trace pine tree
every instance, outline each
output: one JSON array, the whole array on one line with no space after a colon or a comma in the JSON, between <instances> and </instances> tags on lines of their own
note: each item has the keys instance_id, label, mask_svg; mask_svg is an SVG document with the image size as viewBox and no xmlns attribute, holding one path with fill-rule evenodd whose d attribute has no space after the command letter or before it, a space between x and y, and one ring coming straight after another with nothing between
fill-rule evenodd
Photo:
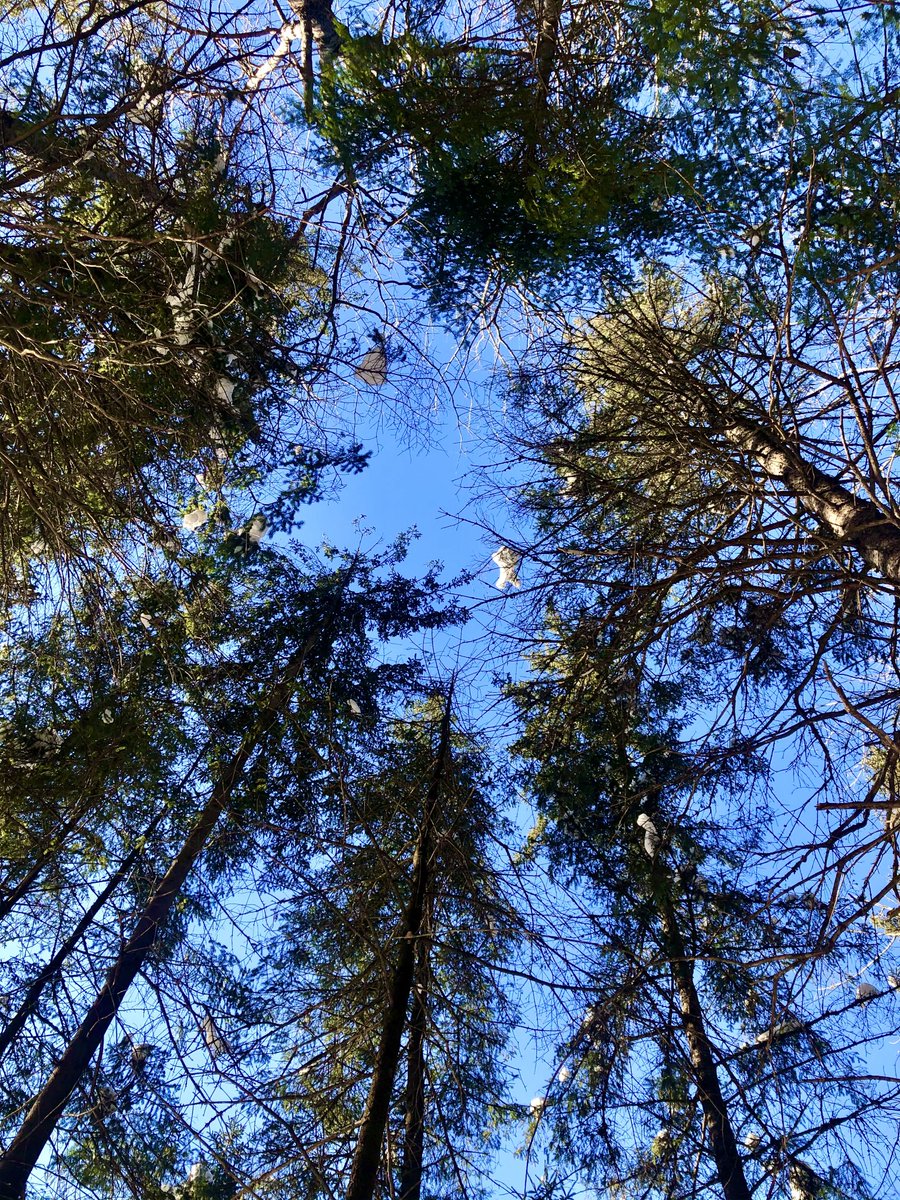
<instances>
[{"instance_id":1,"label":"pine tree","mask_svg":"<svg viewBox=\"0 0 900 1200\"><path fill-rule=\"evenodd\" d=\"M43 778L47 803L72 804L72 790L87 786L111 789L79 810L80 823L69 847L62 841L46 866L47 882L33 879L10 910L8 928L24 940L30 924L42 930L35 967L9 964L8 1080L17 1082L3 1116L13 1132L0 1166L5 1192L18 1196L40 1153L62 1120L69 1145L66 1156L84 1180L104 1175L99 1162L116 1162L114 1125L124 1134L130 1120L111 1100L124 1092L118 1069L95 1059L92 1070L111 1079L88 1086L88 1068L110 1029L136 1002L154 1008L152 974L174 970L174 960L191 942L191 923L211 920L192 881L202 865L208 880L239 885L270 821L292 828L310 856L315 849L309 809L323 776L322 750L331 738L332 688L389 704L392 691L407 688L412 670L401 663L370 666L372 632L387 638L443 624L449 615L434 607L434 579L409 584L393 571L391 555L373 563L354 557L330 569L301 570L270 550L253 559L194 559L189 577L193 586L158 628L147 630L135 619L135 664L111 663L120 698L95 692L113 644L85 639L78 618L54 617L54 636L29 665L38 686L50 690L41 673L48 661L55 669L63 693L54 700L55 720L62 726L64 707L72 709L56 756L65 759L56 775ZM89 1122L119 1114L89 1158L78 1158L79 1116ZM137 740L132 758L125 730L156 701L156 739ZM95 779L73 752L83 737L96 738L93 757ZM151 1186L174 1164L170 1155L145 1163ZM61 652L68 639L80 644L79 679ZM14 702L23 703L22 672L12 672ZM166 571L156 584L157 600L174 590ZM201 1019L186 996L186 1020L200 1027ZM77 901L84 888L97 890L92 904ZM106 980L98 989L97 970L107 963ZM119 613L133 607L134 598L124 596ZM345 719L344 735L353 735L354 723ZM24 1121L19 1111L31 1091ZM122 778L129 791L112 790ZM225 996L222 978L212 986ZM133 1111L139 1126L145 1109Z\"/></svg>"},{"instance_id":2,"label":"pine tree","mask_svg":"<svg viewBox=\"0 0 900 1200\"><path fill-rule=\"evenodd\" d=\"M379 728L365 708L357 721L369 727L365 754L357 762L343 756L335 785L342 802L325 837L321 866L300 874L285 863L280 886L292 878L294 898L268 968L273 990L284 993L278 1009L290 1045L282 1085L290 1133L271 1128L272 1155L288 1157L290 1146L316 1145L315 1169L305 1161L289 1179L297 1191L327 1186L345 1193L380 1195L457 1195L461 1177L477 1195L489 1163L488 1148L478 1149L506 1083L500 1057L510 1019L509 1004L491 969L510 943L509 908L487 853L488 831L493 818L480 751L460 727L446 695L434 694ZM409 937L411 920L419 932Z\"/></svg>"},{"instance_id":3,"label":"pine tree","mask_svg":"<svg viewBox=\"0 0 900 1200\"><path fill-rule=\"evenodd\" d=\"M804 204L822 210L804 227L801 269L822 278L867 262L865 239L890 237L888 178L893 174L889 131L896 116L895 30L877 6L866 7L853 33L854 71L830 51L834 36L848 37L841 10L805 14L748 3L726 10L670 4L643 9L620 5L598 11L552 3L465 15L454 24L445 11L412 7L388 31L378 17L368 26L363 12L346 27L326 4L297 10L320 33L305 39L303 116L323 138L352 189L360 180L396 220L419 278L442 314L468 308L488 317L509 285L580 302L596 295L599 280L630 277L635 261L663 252L708 259L722 251L756 259L773 237L804 221ZM875 171L886 183L873 206L862 185ZM310 48L314 40L319 48L318 80ZM853 195L849 214L842 196Z\"/></svg>"},{"instance_id":4,"label":"pine tree","mask_svg":"<svg viewBox=\"0 0 900 1200\"><path fill-rule=\"evenodd\" d=\"M304 227L278 218L262 196L249 118L239 116L230 97L245 47L239 38L237 63L202 33L216 18L202 4L183 10L112 9L101 18L52 8L43 27L27 5L12 19L0 137L4 153L3 193L7 235L0 248L0 386L3 421L4 511L2 568L5 603L26 600L42 562L70 575L87 558L152 536L168 544L184 510L197 508L195 474L233 483L248 472L280 461L285 445L274 435L299 379L311 366L309 347L320 311L322 276L306 252ZM294 435L309 437L299 412Z\"/></svg>"},{"instance_id":5,"label":"pine tree","mask_svg":"<svg viewBox=\"0 0 900 1200\"><path fill-rule=\"evenodd\" d=\"M575 1170L599 1186L617 1186L628 1194L692 1196L713 1182L723 1197L747 1195L765 1179L786 1186L795 1161L811 1153L824 1180L875 1195L879 1179L868 1174L859 1143L835 1131L862 1133L871 1118L885 1132L892 1119L892 1096L864 1078L857 1050L897 1024L888 1007L859 1024L861 1003L850 989L834 1000L818 982L863 970L872 937L819 938L825 904L792 881L788 867L774 877L762 805L751 806L762 762L710 755L701 737L684 737L682 688L646 681L587 624L557 619L535 664L535 679L515 686L525 728L515 748L524 763L523 779L544 818L535 854L547 854L556 884L572 890L585 927L580 940L591 949L569 968L583 988L584 1014L558 1050L566 1069L547 1095L538 1132L546 1138L549 1171ZM841 922L853 916L854 904L843 901ZM751 831L740 819L753 813ZM815 1095L816 1117L807 1112Z\"/></svg>"}]
</instances>

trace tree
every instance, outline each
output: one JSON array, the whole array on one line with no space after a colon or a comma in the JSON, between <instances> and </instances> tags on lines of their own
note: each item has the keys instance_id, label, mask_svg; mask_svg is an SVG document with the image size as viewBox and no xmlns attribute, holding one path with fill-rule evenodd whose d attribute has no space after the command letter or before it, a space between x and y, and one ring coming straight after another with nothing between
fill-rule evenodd
<instances>
[{"instance_id":1,"label":"tree","mask_svg":"<svg viewBox=\"0 0 900 1200\"><path fill-rule=\"evenodd\" d=\"M26 4L11 23L9 52L1 62L8 88L0 120L6 237L0 246L0 311L4 487L3 570L5 603L26 602L44 563L65 577L115 547L117 557L152 538L169 547L180 520L276 468L299 476L301 464L283 460L294 444L325 454L321 412L306 392L323 367L317 350L327 309L327 277L305 240L321 210L302 203L301 163L294 162L297 221L285 218L269 193L271 166L260 153L263 133L255 112L239 101L247 92L243 69L259 34L199 3L159 10L144 5L75 15L55 5L41 21ZM317 249L336 281L337 269L320 238Z\"/></svg>"},{"instance_id":2,"label":"tree","mask_svg":"<svg viewBox=\"0 0 900 1200\"><path fill-rule=\"evenodd\" d=\"M861 1148L888 1137L897 1090L869 1078L858 1056L897 1023L889 1004L861 1018L866 992L831 999L825 980L857 978L872 951L873 936L854 932L820 941L826 906L808 887L814 877L828 886L828 865L799 873L773 855L765 809L754 797L763 762L709 754L703 727L687 739L683 709L692 680L646 681L592 621L556 618L534 663L535 677L514 687L525 721L516 750L523 760L522 778L543 816L540 836L555 884L574 895L568 941L584 946L567 975L580 981L586 1008L557 1052L565 1065L543 1101L537 1135L547 1134L548 1174L564 1191L566 1171L634 1195L694 1196L715 1181L723 1197L745 1196L766 1180L786 1188L808 1154L836 1194L877 1195L882 1182ZM856 905L832 898L836 923L852 918Z\"/></svg>"},{"instance_id":3,"label":"tree","mask_svg":"<svg viewBox=\"0 0 900 1200\"><path fill-rule=\"evenodd\" d=\"M12 1009L1 1038L7 1152L0 1162L0 1194L15 1196L46 1149L54 1192L225 1200L250 1189L278 1197L348 1190L351 1200L475 1191L502 1112L502 1049L512 1014L498 974L543 951L575 980L550 990L587 1007L558 1043L572 1073L532 1103L527 1137L552 1156L540 1194L566 1194L582 1178L637 1195L693 1196L710 1187L735 1200L764 1189L876 1196L880 1180L858 1152L896 1113L897 1089L859 1061L895 1024L886 989L863 979L889 957L897 874L895 612L900 540L890 471L894 437L896 25L885 5L796 14L762 5L566 7L334 13L327 1L307 0L273 30L198 5L17 12L1 129L9 226L0 257L5 486L3 755L0 912L23 955L0 964ZM420 589L361 556L291 564L261 544L267 526L284 535L326 471L362 467L363 448L334 437L311 385L338 375L345 265L357 269L365 248L401 247L431 309L497 315L508 291L592 301L585 323L567 322L548 378L533 357L516 396L538 475L524 505L538 532L524 559L540 603L526 631L541 647L520 687L522 781L541 818L513 867L551 873L531 929L512 913L491 853L496 817L482 758L413 663L396 661L396 641L442 625L431 575ZM293 113L311 152L298 156L261 116L298 67L303 94ZM771 781L786 761L818 772L796 829ZM383 387L400 358L379 329L362 363L341 352L362 385ZM583 944L548 929L558 902ZM346 297L363 310L380 276ZM828 45L846 31L852 55Z\"/></svg>"},{"instance_id":4,"label":"tree","mask_svg":"<svg viewBox=\"0 0 900 1200\"><path fill-rule=\"evenodd\" d=\"M390 977L385 1011L367 1099L353 1156L347 1190L348 1200L373 1200L391 1100L399 1068L401 1044L411 996L415 993L419 1004L423 1002L427 957L420 963L429 902L433 889L430 864L443 785L450 770L451 689L446 700L435 761L422 809L412 862L408 904L398 931L400 946ZM415 1080L408 1110L409 1132L404 1165L412 1177L411 1186L419 1190L415 1177L421 1173L421 1119L415 1110L421 1106L423 1081ZM421 1013L418 1017L420 1025L424 1017Z\"/></svg>"},{"instance_id":5,"label":"tree","mask_svg":"<svg viewBox=\"0 0 900 1200\"><path fill-rule=\"evenodd\" d=\"M143 775L143 763L133 764L135 803L145 822L125 832L118 827L120 812L96 803L84 808L75 857L67 867L64 845L57 850L49 870L69 870L81 887L104 887L106 870L123 842L121 867L83 914L73 895L57 914L57 887L45 897L32 885L25 895L36 924L60 927L66 940L30 978L15 979L23 997L11 1041L11 1079L22 1070L28 1046L38 1045L21 1082L53 1058L54 1069L29 1103L27 1116L0 1161L0 1181L8 1194L17 1195L60 1120L77 1142L77 1115L96 1117L75 1099L75 1116L67 1101L81 1089L90 1063L138 977L159 968L183 947L191 919L203 919L186 887L203 859L214 876L241 878L268 818L288 823L303 838L307 803L324 766L316 743L327 736L334 688L381 696L408 685L410 670L402 664L369 667L371 629L386 637L441 625L448 617L432 606L434 580L409 585L391 570L391 555L369 564L357 556L332 570L300 572L269 550L250 560L211 557L192 562L193 603L174 609L178 597L166 572L156 582L158 604L169 590L170 611L150 634L135 620L149 679L166 676L180 703L162 712L163 739L177 729L181 746L160 774L158 793ZM72 674L61 667L72 706L96 707L96 695L85 696L109 647L103 640L94 644L80 693ZM296 782L257 813L267 782L282 771L288 762ZM57 618L50 660L59 666L64 639L79 636L79 626ZM129 703L135 709L148 702L137 677L127 670ZM111 966L92 1003L95 969L105 955ZM32 915L12 909L13 928L22 936ZM62 773L52 782L63 796L74 780ZM14 1119L24 1097L17 1088L6 1120ZM192 746L199 722L207 723L207 736ZM170 1162L157 1163L155 1183ZM117 1096L122 1087L97 1085ZM105 764L112 777L116 753ZM110 927L111 910L117 913L119 925Z\"/></svg>"},{"instance_id":6,"label":"tree","mask_svg":"<svg viewBox=\"0 0 900 1200\"><path fill-rule=\"evenodd\" d=\"M510 943L509 905L488 853L492 812L480 750L453 715L447 695L432 692L410 711L378 723L366 702L357 721L368 730L364 756L335 763L334 789L341 801L323 835L319 867L298 869L289 859L279 862L276 887L289 889L292 899L265 971L273 995L282 996L272 1024L284 1030L286 1063L280 1086L284 1101L284 1127L274 1121L268 1133L273 1170L286 1192L315 1194L322 1188L380 1196L478 1194L490 1162L483 1137L507 1084L500 1056L512 1013L492 969ZM419 932L409 938L411 920Z\"/></svg>"},{"instance_id":7,"label":"tree","mask_svg":"<svg viewBox=\"0 0 900 1200\"><path fill-rule=\"evenodd\" d=\"M882 956L865 919L880 921L878 903L896 891L891 782L897 691L892 667L895 505L887 463L893 414L886 330L862 289L828 302L818 284L797 285L797 310L762 269L749 281L712 273L694 287L663 272L649 272L641 288L613 291L607 312L571 331L555 386L542 374L519 381L520 412L536 414L529 445L541 475L525 498L538 526L534 547L521 546L545 608L538 681L520 694L528 722L522 751L535 761L538 800L555 825L547 840L580 887L595 839L635 839L635 819L650 820L651 875L619 898L634 870L628 862L606 860L595 876L617 898L593 901L617 932L610 938L620 974L604 974L600 1010L606 1020L627 1020L635 1011L631 975L650 970L629 951L649 920L678 995L682 1024L691 1059L687 1074L711 1133L719 1181L727 1196L736 1176L715 1146L716 1110L737 1130L752 1113L779 1151L767 1160L756 1154L767 1135L751 1133L758 1167L798 1187L806 1149L839 1121L837 1112L804 1129L802 1055L817 1058L816 1086L849 1108L859 1129L889 1114L896 1094L855 1062L852 1051L896 1024L888 1006L870 1012L858 1033L847 1013L888 989L854 992L844 1009L818 1009L808 987L826 961L849 982ZM712 857L711 828L719 854L737 837L714 891L721 940L693 939L692 912L710 926L710 893L669 886L673 857L683 878ZM741 1018L725 997L738 977L745 994L771 996L770 1024L737 1056L702 1035L712 1027L727 1044ZM623 1178L683 1188L689 1142L677 1141L670 1118L644 1166L634 1162ZM840 817L816 829L811 803L781 823L777 792L762 783L808 764L816 771L813 798ZM822 1186L877 1191L878 1175L865 1173L851 1143L817 1150ZM764 1097L741 1107L762 1081L796 1105L794 1117L764 1117ZM709 1059L741 1090L709 1088ZM607 1074L630 1039L612 1035ZM611 1169L623 1150L611 1134L605 1160ZM656 865L654 839L660 839L667 865ZM758 1046L773 1054L760 1070ZM659 1016L663 1043L673 1035ZM879 738L874 757L862 744Z\"/></svg>"},{"instance_id":8,"label":"tree","mask_svg":"<svg viewBox=\"0 0 900 1200\"><path fill-rule=\"evenodd\" d=\"M857 188L867 167L890 160L885 139L878 154L852 155L842 167L828 149L847 128L881 137L880 120L897 98L889 52L895 33L877 7L866 8L851 35L857 53L853 72L834 60L829 42L846 35L849 18L840 5L805 15L754 3L732 6L616 5L601 12L550 2L533 10L477 11L453 23L444 10L414 8L395 13L389 28L378 15L367 25L363 13L345 27L326 5L315 5L315 21L321 23L319 82L314 90L312 57L304 59L305 112L354 187L359 180L400 226L413 269L439 311L493 312L508 285L579 302L596 294L598 279L631 276L634 262L661 252L709 255L742 239L754 251L763 241L753 226L769 227L771 195L787 163L794 174L789 203L793 215L820 188L831 198L835 189ZM811 254L834 269L830 240L837 229L884 226L879 214L859 224L840 216L820 228Z\"/></svg>"}]
</instances>

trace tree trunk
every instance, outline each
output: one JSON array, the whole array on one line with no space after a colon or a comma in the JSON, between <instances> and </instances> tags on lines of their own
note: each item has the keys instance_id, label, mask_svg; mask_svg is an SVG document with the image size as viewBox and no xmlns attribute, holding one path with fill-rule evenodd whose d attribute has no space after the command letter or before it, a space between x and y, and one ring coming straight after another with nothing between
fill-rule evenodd
<instances>
[{"instance_id":1,"label":"tree trunk","mask_svg":"<svg viewBox=\"0 0 900 1200\"><path fill-rule=\"evenodd\" d=\"M537 89L539 105L543 109L548 101L551 79L558 49L559 26L562 12L562 0L543 0L539 12L539 25L534 54L535 71L537 78Z\"/></svg>"},{"instance_id":2,"label":"tree trunk","mask_svg":"<svg viewBox=\"0 0 900 1200\"><path fill-rule=\"evenodd\" d=\"M292 0L291 8L304 23L308 24L321 59L328 60L339 55L342 47L341 38L335 25L331 0Z\"/></svg>"},{"instance_id":3,"label":"tree trunk","mask_svg":"<svg viewBox=\"0 0 900 1200\"><path fill-rule=\"evenodd\" d=\"M53 858L68 835L77 829L88 811L88 806L77 809L75 815L59 830L55 834L55 838L51 839L45 850L38 856L30 869L12 890L0 899L0 920L4 920Z\"/></svg>"},{"instance_id":4,"label":"tree trunk","mask_svg":"<svg viewBox=\"0 0 900 1200\"><path fill-rule=\"evenodd\" d=\"M346 1200L372 1200L376 1183L390 1104L398 1068L402 1038L415 971L416 954L430 881L430 863L434 817L450 753L451 709L452 692L451 686L442 720L439 746L432 779L425 801L423 815L412 864L412 892L403 922L398 959L391 979L388 1002L382 1025L382 1033L351 1168Z\"/></svg>"},{"instance_id":5,"label":"tree trunk","mask_svg":"<svg viewBox=\"0 0 900 1200\"><path fill-rule=\"evenodd\" d=\"M716 416L713 410L713 420L730 442L751 456L769 478L782 484L806 511L818 519L841 544L855 549L866 564L891 583L900 585L900 523L870 500L856 496L837 479L807 462L798 451L754 421L741 417Z\"/></svg>"},{"instance_id":6,"label":"tree trunk","mask_svg":"<svg viewBox=\"0 0 900 1200\"><path fill-rule=\"evenodd\" d=\"M24 189L29 184L63 168L74 170L80 175L111 183L136 200L159 205L169 212L181 211L172 197L151 178L139 175L110 160L109 155L90 153L99 140L132 105L124 100L95 121L77 138L46 131L51 122L34 123L23 119L4 109L0 109L0 147L9 152L16 151L26 157L30 164L6 181L6 186ZM40 253L47 256L49 250L45 244ZM163 90L157 90L156 95L163 95Z\"/></svg>"},{"instance_id":7,"label":"tree trunk","mask_svg":"<svg viewBox=\"0 0 900 1200\"><path fill-rule=\"evenodd\" d=\"M0 920L4 920L22 897L36 880L53 856L53 851L49 850L40 856L26 874L13 889L0 902Z\"/></svg>"},{"instance_id":8,"label":"tree trunk","mask_svg":"<svg viewBox=\"0 0 900 1200\"><path fill-rule=\"evenodd\" d=\"M424 1150L425 1101L425 1038L427 1026L427 997L429 954L429 938L423 934L419 940L416 976L413 990L407 1058L406 1110L403 1155L398 1196L400 1200L420 1200Z\"/></svg>"},{"instance_id":9,"label":"tree trunk","mask_svg":"<svg viewBox=\"0 0 900 1200\"><path fill-rule=\"evenodd\" d=\"M683 1030L688 1046L696 1084L707 1125L718 1178L725 1200L750 1200L750 1194L727 1109L721 1090L710 1044L705 1029L700 1001L694 984L692 963L687 957L672 903L666 896L659 907L666 949L679 999Z\"/></svg>"},{"instance_id":10,"label":"tree trunk","mask_svg":"<svg viewBox=\"0 0 900 1200\"><path fill-rule=\"evenodd\" d=\"M119 868L86 911L74 929L32 982L18 1010L0 1034L0 1059L15 1040L30 1015L36 1008L45 987L56 975L65 961L73 951L99 911L127 876L139 856L139 851L133 850L123 861Z\"/></svg>"},{"instance_id":11,"label":"tree trunk","mask_svg":"<svg viewBox=\"0 0 900 1200\"><path fill-rule=\"evenodd\" d=\"M292 686L314 646L326 635L321 627L291 658L278 685L273 690L258 721L215 784L188 837L159 885L149 898L133 932L106 976L105 983L46 1083L33 1102L19 1130L0 1161L0 1200L22 1200L27 1180L62 1115L65 1106L116 1015L128 989L143 966L161 928L187 878L204 849L232 793L254 753L292 695Z\"/></svg>"}]
</instances>

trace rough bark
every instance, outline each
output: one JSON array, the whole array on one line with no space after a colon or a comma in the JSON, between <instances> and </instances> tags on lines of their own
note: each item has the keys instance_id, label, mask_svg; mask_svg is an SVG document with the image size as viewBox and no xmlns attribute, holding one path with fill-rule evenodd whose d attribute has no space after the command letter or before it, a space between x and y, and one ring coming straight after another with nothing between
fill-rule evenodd
<instances>
[{"instance_id":1,"label":"rough bark","mask_svg":"<svg viewBox=\"0 0 900 1200\"><path fill-rule=\"evenodd\" d=\"M331 623L329 618L315 635L310 636L288 662L279 684L271 692L258 721L217 780L186 841L148 901L132 933L109 972L103 986L41 1091L36 1096L19 1130L0 1160L0 1200L22 1200L27 1180L62 1115L64 1108L116 1015L131 984L143 966L161 928L194 865L202 853L246 767L293 693L293 685L313 648L323 640Z\"/></svg>"},{"instance_id":2,"label":"rough bark","mask_svg":"<svg viewBox=\"0 0 900 1200\"><path fill-rule=\"evenodd\" d=\"M730 417L721 428L729 442L751 456L770 479L779 483L812 515L817 518L842 545L855 549L866 564L890 583L900 584L900 521L888 515L874 502L855 495L836 478L807 462L798 451L751 419Z\"/></svg>"},{"instance_id":3,"label":"rough bark","mask_svg":"<svg viewBox=\"0 0 900 1200\"><path fill-rule=\"evenodd\" d=\"M667 952L679 1000L682 1028L688 1047L696 1086L705 1118L718 1178L725 1200L750 1200L750 1192L719 1081L711 1046L705 1028L702 1009L693 979L693 966L686 954L675 912L670 900L663 898L660 907L661 923Z\"/></svg>"},{"instance_id":4,"label":"rough bark","mask_svg":"<svg viewBox=\"0 0 900 1200\"><path fill-rule=\"evenodd\" d=\"M373 1200L391 1099L397 1074L402 1040L414 977L417 948L430 882L430 864L434 819L450 756L452 688L448 696L441 726L439 745L431 782L425 800L421 824L413 859L411 895L401 927L399 952L391 979L387 1006L383 1017L381 1037L351 1168L346 1200Z\"/></svg>"},{"instance_id":5,"label":"rough bark","mask_svg":"<svg viewBox=\"0 0 900 1200\"><path fill-rule=\"evenodd\" d=\"M425 1039L427 1024L427 980L429 939L423 935L419 940L415 982L413 990L407 1056L406 1109L402 1165L398 1193L399 1200L420 1200L424 1152L425 1100Z\"/></svg>"},{"instance_id":6,"label":"rough bark","mask_svg":"<svg viewBox=\"0 0 900 1200\"><path fill-rule=\"evenodd\" d=\"M301 20L308 23L314 41L321 58L326 59L337 57L341 53L342 44L340 35L336 29L331 0L293 0L292 5L293 10Z\"/></svg>"}]
</instances>

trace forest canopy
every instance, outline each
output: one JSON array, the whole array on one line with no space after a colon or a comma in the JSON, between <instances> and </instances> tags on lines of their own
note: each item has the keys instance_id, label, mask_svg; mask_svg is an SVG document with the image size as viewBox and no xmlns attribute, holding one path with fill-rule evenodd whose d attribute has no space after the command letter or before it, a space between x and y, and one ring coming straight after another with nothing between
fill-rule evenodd
<instances>
[{"instance_id":1,"label":"forest canopy","mask_svg":"<svg viewBox=\"0 0 900 1200\"><path fill-rule=\"evenodd\" d=\"M494 1200L750 1200L887 1200L896 1195L900 1014L900 499L893 475L900 428L900 18L893 0L777 5L769 0L334 4L333 0L32 3L7 4L0 27L0 914L0 1200ZM385 458L404 530L350 525L347 496ZM472 449L465 485L448 495L414 481L413 456L454 441ZM433 499L470 547L433 533L420 554L414 526Z\"/></svg>"}]
</instances>

